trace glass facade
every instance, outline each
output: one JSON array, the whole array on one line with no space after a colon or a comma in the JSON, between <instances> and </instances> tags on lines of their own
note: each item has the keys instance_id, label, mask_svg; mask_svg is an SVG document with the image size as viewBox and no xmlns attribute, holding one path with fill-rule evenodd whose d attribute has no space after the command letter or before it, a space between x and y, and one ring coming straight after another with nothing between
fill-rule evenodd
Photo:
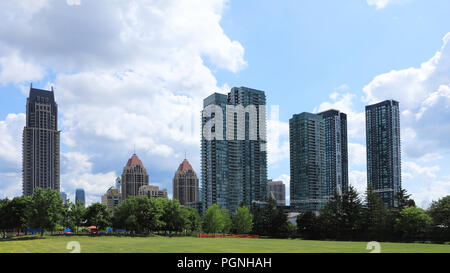
<instances>
[{"instance_id":1,"label":"glass facade","mask_svg":"<svg viewBox=\"0 0 450 273\"><path fill-rule=\"evenodd\" d=\"M293 116L289 121L290 139L290 168L291 178L290 189L291 207L300 211L318 211L322 209L327 202L326 168L325 153L326 148L325 135L325 120L319 115L308 113L302 113Z\"/></svg>"},{"instance_id":2,"label":"glass facade","mask_svg":"<svg viewBox=\"0 0 450 273\"><path fill-rule=\"evenodd\" d=\"M329 110L318 114L324 119L325 125L325 182L327 186L327 195L330 199L336 192L339 196L348 191L348 153L347 130L347 115L337 110Z\"/></svg>"},{"instance_id":3,"label":"glass facade","mask_svg":"<svg viewBox=\"0 0 450 273\"><path fill-rule=\"evenodd\" d=\"M253 203L264 201L267 195L267 163L266 140L266 118L265 114L266 100L264 92L244 87L232 88L230 93L226 95L216 93L211 95L204 100L204 109L202 113L202 140L201 147L202 185L202 192L204 211L210 206L215 203L233 213L243 201L249 208ZM220 118L222 123L215 120ZM208 123L215 124L209 127Z\"/></svg>"},{"instance_id":4,"label":"glass facade","mask_svg":"<svg viewBox=\"0 0 450 273\"><path fill-rule=\"evenodd\" d=\"M75 204L79 201L81 201L85 206L85 193L84 189L83 189L79 188L81 189L76 189L75 198Z\"/></svg>"},{"instance_id":5,"label":"glass facade","mask_svg":"<svg viewBox=\"0 0 450 273\"><path fill-rule=\"evenodd\" d=\"M397 207L394 197L399 191L401 187L401 160L400 125L399 102L392 100L387 100L376 104L366 106L366 134L367 156L367 185L372 188L374 192L380 196L386 207Z\"/></svg>"}]
</instances>

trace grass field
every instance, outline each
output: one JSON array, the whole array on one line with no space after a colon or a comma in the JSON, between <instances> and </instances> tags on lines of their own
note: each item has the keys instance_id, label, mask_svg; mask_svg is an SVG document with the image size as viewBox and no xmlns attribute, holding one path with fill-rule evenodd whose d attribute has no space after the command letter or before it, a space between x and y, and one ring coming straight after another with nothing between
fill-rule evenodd
<instances>
[{"instance_id":1,"label":"grass field","mask_svg":"<svg viewBox=\"0 0 450 273\"><path fill-rule=\"evenodd\" d=\"M47 236L43 238L36 237L32 239L22 240L0 241L0 253L68 253L72 250L66 249L67 243L71 241L76 241L80 243L82 253L195 253L309 253L368 253L371 251L366 249L367 242L346 242L324 241L314 241L295 239L261 239L227 238L210 238L176 237L171 238L163 237L88 237L84 236L58 237ZM436 244L402 243L381 243L381 253L450 253L450 245Z\"/></svg>"}]
</instances>

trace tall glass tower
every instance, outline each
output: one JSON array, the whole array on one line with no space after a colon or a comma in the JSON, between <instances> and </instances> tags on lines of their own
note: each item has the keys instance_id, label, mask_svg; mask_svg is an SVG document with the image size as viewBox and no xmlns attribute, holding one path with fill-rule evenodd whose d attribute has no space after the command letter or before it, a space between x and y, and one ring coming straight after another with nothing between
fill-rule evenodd
<instances>
[{"instance_id":1,"label":"tall glass tower","mask_svg":"<svg viewBox=\"0 0 450 273\"><path fill-rule=\"evenodd\" d=\"M204 99L204 108L202 112L202 132L201 155L202 177L202 194L205 210L210 206L215 203L233 213L243 201L249 207L255 204L259 204L267 199L267 163L266 140L266 100L264 92L246 87L234 88L227 95L215 93Z\"/></svg>"},{"instance_id":2,"label":"tall glass tower","mask_svg":"<svg viewBox=\"0 0 450 273\"><path fill-rule=\"evenodd\" d=\"M53 189L59 191L60 189L60 131L58 131L57 117L58 107L54 98L53 86L50 91L33 88L31 84L29 96L26 105L26 124L23 131L23 195L32 195L35 188Z\"/></svg>"},{"instance_id":3,"label":"tall glass tower","mask_svg":"<svg viewBox=\"0 0 450 273\"><path fill-rule=\"evenodd\" d=\"M75 204L79 201L81 201L83 204L84 207L85 203L85 193L84 189L80 188L78 188L77 190L76 188L75 199Z\"/></svg>"},{"instance_id":4,"label":"tall glass tower","mask_svg":"<svg viewBox=\"0 0 450 273\"><path fill-rule=\"evenodd\" d=\"M291 206L300 211L319 211L324 207L328 200L326 178L326 167L325 152L326 148L325 127L325 120L319 115L304 112L304 113L294 115L289 121L290 139L290 172L291 176L290 189Z\"/></svg>"},{"instance_id":5,"label":"tall glass tower","mask_svg":"<svg viewBox=\"0 0 450 273\"><path fill-rule=\"evenodd\" d=\"M327 186L327 195L330 199L336 192L339 196L348 191L348 153L347 130L347 117L345 113L333 109L324 112L318 113L324 120L325 124L325 182Z\"/></svg>"},{"instance_id":6,"label":"tall glass tower","mask_svg":"<svg viewBox=\"0 0 450 273\"><path fill-rule=\"evenodd\" d=\"M366 135L367 157L367 186L372 188L373 191L380 196L386 207L396 207L397 203L394 197L398 193L401 188L401 148L399 102L392 100L387 100L376 104L365 106L366 114Z\"/></svg>"}]
</instances>

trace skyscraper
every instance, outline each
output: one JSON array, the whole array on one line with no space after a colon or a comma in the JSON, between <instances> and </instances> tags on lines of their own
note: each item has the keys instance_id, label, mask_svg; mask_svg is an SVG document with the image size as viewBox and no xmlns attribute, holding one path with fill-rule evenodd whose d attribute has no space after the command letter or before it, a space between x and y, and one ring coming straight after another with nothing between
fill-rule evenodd
<instances>
[{"instance_id":1,"label":"skyscraper","mask_svg":"<svg viewBox=\"0 0 450 273\"><path fill-rule=\"evenodd\" d=\"M326 167L325 154L325 120L319 115L308 113L295 114L289 121L290 139L290 171L291 175L290 190L290 203L292 207L301 211L319 211L328 202L327 194L326 175L325 171Z\"/></svg>"},{"instance_id":2,"label":"skyscraper","mask_svg":"<svg viewBox=\"0 0 450 273\"><path fill-rule=\"evenodd\" d=\"M185 206L189 206L193 205L198 202L199 198L199 180L195 172L190 164L185 158L178 168L173 179L173 198L179 200L180 204Z\"/></svg>"},{"instance_id":3,"label":"skyscraper","mask_svg":"<svg viewBox=\"0 0 450 273\"><path fill-rule=\"evenodd\" d=\"M276 201L276 205L279 206L284 206L286 205L285 194L285 185L282 181L278 181L268 180L267 184L267 188L268 198L272 198Z\"/></svg>"},{"instance_id":4,"label":"skyscraper","mask_svg":"<svg viewBox=\"0 0 450 273\"><path fill-rule=\"evenodd\" d=\"M227 95L215 93L204 99L204 108L202 112L202 141L201 145L202 189L203 202L205 209L215 203L233 213L243 201L249 207L253 204L257 204L265 200L267 195L267 164L266 141L266 100L264 92L246 87L235 88Z\"/></svg>"},{"instance_id":5,"label":"skyscraper","mask_svg":"<svg viewBox=\"0 0 450 273\"><path fill-rule=\"evenodd\" d=\"M67 194L64 192L60 192L60 196L63 202L63 204L67 204L67 200L68 202L67 198Z\"/></svg>"},{"instance_id":6,"label":"skyscraper","mask_svg":"<svg viewBox=\"0 0 450 273\"><path fill-rule=\"evenodd\" d=\"M327 186L327 195L330 199L336 192L339 196L348 191L348 154L347 131L347 115L337 110L327 110L329 111L322 112L318 114L324 119L325 124L325 183Z\"/></svg>"},{"instance_id":7,"label":"skyscraper","mask_svg":"<svg viewBox=\"0 0 450 273\"><path fill-rule=\"evenodd\" d=\"M85 193L84 189L80 188L78 188L77 190L76 188L75 199L75 204L79 201L80 201L84 204L82 205L85 206Z\"/></svg>"},{"instance_id":8,"label":"skyscraper","mask_svg":"<svg viewBox=\"0 0 450 273\"><path fill-rule=\"evenodd\" d=\"M149 176L142 162L135 153L131 157L128 161L123 171L121 180L122 186L122 200L124 200L130 196L135 196L139 195L139 188L144 185L149 185Z\"/></svg>"},{"instance_id":9,"label":"skyscraper","mask_svg":"<svg viewBox=\"0 0 450 273\"><path fill-rule=\"evenodd\" d=\"M394 100L388 100L375 104L366 106L366 135L367 157L367 186L372 188L373 192L378 194L383 201L386 207L396 207L397 203L394 198L401 188L401 160L400 125L399 103Z\"/></svg>"},{"instance_id":10,"label":"skyscraper","mask_svg":"<svg viewBox=\"0 0 450 273\"><path fill-rule=\"evenodd\" d=\"M26 105L26 124L23 131L23 195L32 195L35 188L53 189L59 191L60 189L60 131L58 131L57 117L58 107L54 98L53 86L50 91L37 89L30 86L30 90Z\"/></svg>"}]
</instances>

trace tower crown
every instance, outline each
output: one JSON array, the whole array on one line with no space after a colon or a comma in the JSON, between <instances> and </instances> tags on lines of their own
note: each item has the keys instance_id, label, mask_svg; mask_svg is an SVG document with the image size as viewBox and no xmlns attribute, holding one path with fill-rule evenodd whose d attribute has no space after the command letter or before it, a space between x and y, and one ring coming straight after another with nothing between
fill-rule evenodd
<instances>
[{"instance_id":1,"label":"tower crown","mask_svg":"<svg viewBox=\"0 0 450 273\"><path fill-rule=\"evenodd\" d=\"M133 167L137 165L140 165L143 169L144 167L142 161L140 160L136 154L133 154L131 158L128 161L126 165L126 167Z\"/></svg>"}]
</instances>

